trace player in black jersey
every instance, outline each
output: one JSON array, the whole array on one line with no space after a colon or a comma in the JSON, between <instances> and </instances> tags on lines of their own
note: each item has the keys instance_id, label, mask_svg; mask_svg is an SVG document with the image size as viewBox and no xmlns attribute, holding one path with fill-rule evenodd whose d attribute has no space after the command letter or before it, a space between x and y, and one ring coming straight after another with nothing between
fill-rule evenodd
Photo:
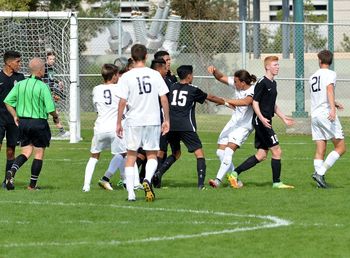
<instances>
[{"instance_id":1,"label":"player in black jersey","mask_svg":"<svg viewBox=\"0 0 350 258\"><path fill-rule=\"evenodd\" d=\"M15 157L15 149L18 139L18 128L15 123L12 116L8 111L3 101L7 95L11 90L16 83L20 81L26 79L22 73L18 73L21 67L21 54L16 51L8 51L4 53L3 59L4 61L4 66L0 73L0 151L1 149L3 140L6 135L6 154L7 162L6 160L5 179L6 177L6 173L11 167L14 161ZM3 189L6 187L4 178L2 185Z\"/></svg>"},{"instance_id":2,"label":"player in black jersey","mask_svg":"<svg viewBox=\"0 0 350 258\"><path fill-rule=\"evenodd\" d=\"M235 169L229 176L230 183L242 172L254 166L261 161L266 159L269 149L272 154L271 164L273 180L273 188L278 188L282 189L287 188L294 188L294 186L284 184L280 181L281 167L281 157L282 151L279 145L278 139L272 127L272 119L275 113L288 126L294 124L294 120L286 116L279 108L276 104L277 90L277 85L274 76L278 75L279 68L278 57L274 56L269 56L265 58L264 63L266 74L257 83L255 87L253 101L253 106L254 112L252 121L255 131L255 146L257 149L257 153L250 157Z\"/></svg>"},{"instance_id":3,"label":"player in black jersey","mask_svg":"<svg viewBox=\"0 0 350 258\"><path fill-rule=\"evenodd\" d=\"M193 67L189 65L182 65L177 70L180 81L170 86L169 98L170 124L170 132L166 135L172 150L172 154L165 161L155 175L153 179L154 185L160 186L161 178L163 175L177 159L180 155L180 141L182 141L186 146L189 152L194 153L197 159L198 187L199 189L203 189L206 172L206 167L204 154L202 149L202 145L197 133L197 129L195 115L195 107L197 102L201 104L206 100L214 102L218 104L222 104L226 103L223 99L206 93L197 87L191 84L193 79Z\"/></svg>"}]
</instances>

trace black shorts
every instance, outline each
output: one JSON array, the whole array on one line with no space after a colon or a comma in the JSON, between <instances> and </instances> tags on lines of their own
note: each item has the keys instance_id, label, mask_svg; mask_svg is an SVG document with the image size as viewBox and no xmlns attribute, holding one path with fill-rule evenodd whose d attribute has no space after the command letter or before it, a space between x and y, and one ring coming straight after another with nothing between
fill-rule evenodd
<instances>
[{"instance_id":1,"label":"black shorts","mask_svg":"<svg viewBox=\"0 0 350 258\"><path fill-rule=\"evenodd\" d=\"M192 153L198 149L202 148L202 146L201 142L197 133L192 131L172 131L167 133L167 139L171 147L172 151L172 153L176 153L177 151L181 150L180 143L181 140L184 143L188 150L188 152Z\"/></svg>"},{"instance_id":2,"label":"black shorts","mask_svg":"<svg viewBox=\"0 0 350 258\"><path fill-rule=\"evenodd\" d=\"M161 135L160 138L159 145L160 151L167 152L167 148L168 144L167 135Z\"/></svg>"},{"instance_id":3,"label":"black shorts","mask_svg":"<svg viewBox=\"0 0 350 258\"><path fill-rule=\"evenodd\" d=\"M6 135L6 143L7 147L14 147L16 146L18 141L19 131L18 127L13 123L6 123L0 125L0 144L2 144L4 138Z\"/></svg>"},{"instance_id":4,"label":"black shorts","mask_svg":"<svg viewBox=\"0 0 350 258\"><path fill-rule=\"evenodd\" d=\"M26 146L31 144L36 147L40 148L44 148L49 146L51 137L51 133L47 120L43 119L20 118L19 125L19 130L20 134L19 139L21 147Z\"/></svg>"},{"instance_id":5,"label":"black shorts","mask_svg":"<svg viewBox=\"0 0 350 258\"><path fill-rule=\"evenodd\" d=\"M270 148L279 144L277 136L272 128L268 128L264 126L260 120L256 117L256 118L252 120L255 131L255 148L258 149L262 149L267 150Z\"/></svg>"}]
</instances>

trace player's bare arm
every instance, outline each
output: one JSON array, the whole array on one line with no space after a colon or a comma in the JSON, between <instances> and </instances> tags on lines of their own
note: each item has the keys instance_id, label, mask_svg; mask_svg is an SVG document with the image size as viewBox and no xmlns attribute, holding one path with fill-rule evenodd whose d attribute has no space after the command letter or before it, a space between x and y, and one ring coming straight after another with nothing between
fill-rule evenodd
<instances>
[{"instance_id":1,"label":"player's bare arm","mask_svg":"<svg viewBox=\"0 0 350 258\"><path fill-rule=\"evenodd\" d=\"M123 137L123 129L121 121L122 121L123 113L124 110L126 106L127 101L125 99L121 98L119 102L118 109L118 114L117 123L116 132L118 137L121 138Z\"/></svg>"},{"instance_id":2,"label":"player's bare arm","mask_svg":"<svg viewBox=\"0 0 350 258\"><path fill-rule=\"evenodd\" d=\"M225 105L225 100L222 98L209 94L208 94L206 99L209 101L213 102L219 105Z\"/></svg>"},{"instance_id":3,"label":"player's bare arm","mask_svg":"<svg viewBox=\"0 0 350 258\"><path fill-rule=\"evenodd\" d=\"M228 77L221 72L214 66L209 66L207 69L209 73L213 75L215 78L217 80L223 83L228 84Z\"/></svg>"},{"instance_id":4,"label":"player's bare arm","mask_svg":"<svg viewBox=\"0 0 350 258\"><path fill-rule=\"evenodd\" d=\"M271 124L269 123L270 121L269 119L265 118L262 114L260 110L259 103L258 101L253 100L252 105L255 113L259 119L263 124L264 126L268 128L272 128Z\"/></svg>"},{"instance_id":5,"label":"player's bare arm","mask_svg":"<svg viewBox=\"0 0 350 258\"><path fill-rule=\"evenodd\" d=\"M57 111L56 110L55 111L48 113L53 117L53 121L55 125L56 124L60 123L60 121Z\"/></svg>"},{"instance_id":6,"label":"player's bare arm","mask_svg":"<svg viewBox=\"0 0 350 258\"><path fill-rule=\"evenodd\" d=\"M336 116L336 109L334 93L334 88L333 84L329 84L327 87L327 94L328 100L330 107L330 111L328 117L328 118L330 121L334 121Z\"/></svg>"},{"instance_id":7,"label":"player's bare arm","mask_svg":"<svg viewBox=\"0 0 350 258\"><path fill-rule=\"evenodd\" d=\"M274 111L279 118L288 126L290 126L294 125L295 122L294 119L291 118L287 116L282 112L278 106L279 105L275 105L275 107Z\"/></svg>"},{"instance_id":8,"label":"player's bare arm","mask_svg":"<svg viewBox=\"0 0 350 258\"><path fill-rule=\"evenodd\" d=\"M163 109L163 113L164 119L162 125L162 135L164 135L169 132L170 127L169 110L169 104L168 99L166 95L162 95L161 97L160 95L161 104Z\"/></svg>"},{"instance_id":9,"label":"player's bare arm","mask_svg":"<svg viewBox=\"0 0 350 258\"><path fill-rule=\"evenodd\" d=\"M253 101L253 97L252 96L248 96L243 99L224 99L226 103L227 102L229 105L236 106L247 106L251 105Z\"/></svg>"}]
</instances>

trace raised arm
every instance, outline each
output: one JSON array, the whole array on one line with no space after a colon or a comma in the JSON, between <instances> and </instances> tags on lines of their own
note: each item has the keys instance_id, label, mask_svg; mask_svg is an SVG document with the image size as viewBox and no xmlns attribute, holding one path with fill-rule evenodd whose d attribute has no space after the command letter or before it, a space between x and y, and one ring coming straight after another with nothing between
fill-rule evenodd
<instances>
[{"instance_id":1,"label":"raised arm","mask_svg":"<svg viewBox=\"0 0 350 258\"><path fill-rule=\"evenodd\" d=\"M219 71L216 67L212 66L209 66L207 70L208 70L208 72L214 76L216 80L217 80L228 85L228 76L223 74L223 73Z\"/></svg>"},{"instance_id":2,"label":"raised arm","mask_svg":"<svg viewBox=\"0 0 350 258\"><path fill-rule=\"evenodd\" d=\"M209 94L208 94L206 99L209 101L213 102L220 105L225 105L225 100L222 98Z\"/></svg>"},{"instance_id":3,"label":"raised arm","mask_svg":"<svg viewBox=\"0 0 350 258\"><path fill-rule=\"evenodd\" d=\"M236 106L247 106L251 105L253 101L253 97L252 96L248 96L243 99L224 99L226 103L227 102L229 105Z\"/></svg>"}]
</instances>

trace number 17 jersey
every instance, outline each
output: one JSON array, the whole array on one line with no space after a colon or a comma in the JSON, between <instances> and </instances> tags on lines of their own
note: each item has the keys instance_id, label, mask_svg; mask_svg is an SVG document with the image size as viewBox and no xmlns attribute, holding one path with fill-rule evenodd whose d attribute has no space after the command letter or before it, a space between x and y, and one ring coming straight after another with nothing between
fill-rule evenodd
<instances>
[{"instance_id":1,"label":"number 17 jersey","mask_svg":"<svg viewBox=\"0 0 350 258\"><path fill-rule=\"evenodd\" d=\"M327 69L319 69L310 77L309 82L310 86L311 104L311 116L316 116L322 113L329 113L330 107L328 100L327 91L327 86L331 84L335 87L336 83L336 74L334 71Z\"/></svg>"}]
</instances>

